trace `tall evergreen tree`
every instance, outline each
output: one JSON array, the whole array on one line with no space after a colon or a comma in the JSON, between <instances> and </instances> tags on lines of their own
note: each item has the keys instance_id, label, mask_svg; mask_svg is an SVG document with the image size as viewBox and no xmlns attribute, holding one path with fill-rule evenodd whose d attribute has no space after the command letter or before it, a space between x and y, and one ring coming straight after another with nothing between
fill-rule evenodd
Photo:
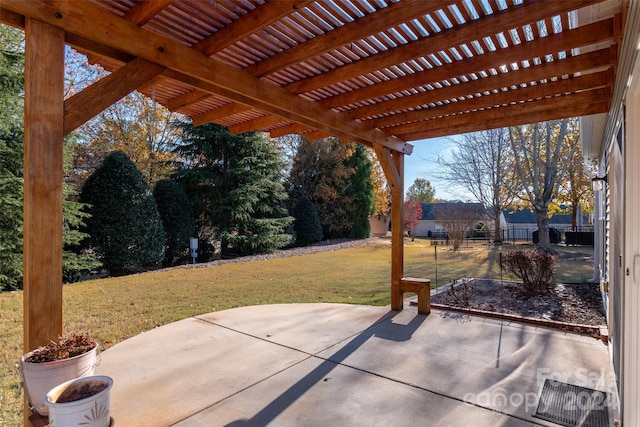
<instances>
[{"instance_id":1,"label":"tall evergreen tree","mask_svg":"<svg viewBox=\"0 0 640 427\"><path fill-rule=\"evenodd\" d=\"M124 152L114 151L106 157L102 164L86 181L82 188L80 202L89 204L91 217L86 221L87 225L86 230L90 236L87 240L111 275L117 276L155 266L162 262L164 255L164 233L160 216L153 196L141 173Z\"/></svg>"},{"instance_id":2,"label":"tall evergreen tree","mask_svg":"<svg viewBox=\"0 0 640 427\"><path fill-rule=\"evenodd\" d=\"M222 257L270 252L288 245L293 237L286 231L292 221L283 205L287 196L282 183L283 164L273 144L260 133L249 133L233 136L222 125L210 124L195 127L188 123L181 124L185 142L175 150L184 161L175 176L191 199L199 226L214 228L216 237L221 241Z\"/></svg>"},{"instance_id":3,"label":"tall evergreen tree","mask_svg":"<svg viewBox=\"0 0 640 427\"><path fill-rule=\"evenodd\" d=\"M364 146L357 144L354 152L347 160L347 164L353 171L349 178L345 193L348 197L352 198L353 202L350 206L350 223L349 237L354 238L366 238L370 236L371 232L370 224L368 218L373 213L374 205L374 199L373 186L371 178L372 163L368 157Z\"/></svg>"},{"instance_id":4,"label":"tall evergreen tree","mask_svg":"<svg viewBox=\"0 0 640 427\"><path fill-rule=\"evenodd\" d=\"M153 193L162 220L165 233L165 256L163 264L166 266L174 265L179 262L183 261L189 257L189 239L196 236L196 226L194 217L189 198L180 185L173 181L168 179L164 179L157 182L154 188Z\"/></svg>"},{"instance_id":5,"label":"tall evergreen tree","mask_svg":"<svg viewBox=\"0 0 640 427\"><path fill-rule=\"evenodd\" d=\"M300 246L305 246L319 241L323 238L321 222L317 210L307 195L305 195L299 198L294 209L294 218L295 216L294 228L296 236L296 243Z\"/></svg>"},{"instance_id":6,"label":"tall evergreen tree","mask_svg":"<svg viewBox=\"0 0 640 427\"><path fill-rule=\"evenodd\" d=\"M22 289L22 221L23 209L22 205L23 183L23 101L21 96L24 91L24 54L22 49L20 31L0 24L0 290Z\"/></svg>"},{"instance_id":7,"label":"tall evergreen tree","mask_svg":"<svg viewBox=\"0 0 640 427\"><path fill-rule=\"evenodd\" d=\"M76 188L73 183L68 182L68 173L72 166L72 161L74 150L78 143L76 133L71 133L65 140L63 156L65 176L63 184L63 256L62 265L64 282L73 282L81 279L83 275L100 266L101 264L94 255L83 250L81 243L89 235L80 230L85 226L85 222L90 216L87 205L77 201L78 196Z\"/></svg>"}]
</instances>

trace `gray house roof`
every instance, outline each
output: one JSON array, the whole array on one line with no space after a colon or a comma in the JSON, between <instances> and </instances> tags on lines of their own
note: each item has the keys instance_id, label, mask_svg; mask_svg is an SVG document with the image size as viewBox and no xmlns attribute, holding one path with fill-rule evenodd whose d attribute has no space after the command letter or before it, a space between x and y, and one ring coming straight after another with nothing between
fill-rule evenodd
<instances>
[{"instance_id":1,"label":"gray house roof","mask_svg":"<svg viewBox=\"0 0 640 427\"><path fill-rule=\"evenodd\" d=\"M508 211L502 212L508 224L537 224L537 217L536 212L526 208L516 211ZM549 220L549 225L571 225L572 221L572 215L570 214L554 214Z\"/></svg>"},{"instance_id":2,"label":"gray house roof","mask_svg":"<svg viewBox=\"0 0 640 427\"><path fill-rule=\"evenodd\" d=\"M486 211L484 207L481 203L447 202L445 203L422 203L422 215L421 220L437 220L438 209L444 209L448 210L453 208L463 210L469 212L476 212L479 217L486 216Z\"/></svg>"}]
</instances>

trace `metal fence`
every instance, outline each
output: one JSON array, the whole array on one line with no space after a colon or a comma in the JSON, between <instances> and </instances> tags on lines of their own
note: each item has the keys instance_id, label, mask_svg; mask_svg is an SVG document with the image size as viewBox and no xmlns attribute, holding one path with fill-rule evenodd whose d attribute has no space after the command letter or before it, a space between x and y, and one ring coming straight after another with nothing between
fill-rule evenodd
<instances>
[{"instance_id":1,"label":"metal fence","mask_svg":"<svg viewBox=\"0 0 640 427\"><path fill-rule=\"evenodd\" d=\"M566 226L557 227L552 225L549 232L558 237L552 237L552 243L559 243L593 245L593 237L594 229L593 225L576 227ZM537 241L537 227L527 226L510 226L501 229L502 241L515 244L534 243ZM489 229L481 230L470 230L465 234L464 243L485 241L488 242L494 241L495 230ZM446 232L434 232L430 237L433 245L446 245L450 244L448 237Z\"/></svg>"}]
</instances>

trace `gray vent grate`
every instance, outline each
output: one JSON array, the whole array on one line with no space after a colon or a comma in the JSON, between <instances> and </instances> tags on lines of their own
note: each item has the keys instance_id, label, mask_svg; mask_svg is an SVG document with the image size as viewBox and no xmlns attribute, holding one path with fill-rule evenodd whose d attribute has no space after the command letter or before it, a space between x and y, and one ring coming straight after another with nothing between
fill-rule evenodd
<instances>
[{"instance_id":1,"label":"gray vent grate","mask_svg":"<svg viewBox=\"0 0 640 427\"><path fill-rule=\"evenodd\" d=\"M609 427L609 408L610 398L609 393L565 383L546 379L541 391L537 408L532 416L568 427Z\"/></svg>"}]
</instances>

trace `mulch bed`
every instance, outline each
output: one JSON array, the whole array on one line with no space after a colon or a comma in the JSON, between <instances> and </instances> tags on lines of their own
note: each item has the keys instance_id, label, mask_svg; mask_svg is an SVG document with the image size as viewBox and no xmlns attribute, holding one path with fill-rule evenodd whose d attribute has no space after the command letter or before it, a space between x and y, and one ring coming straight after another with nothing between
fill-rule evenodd
<instances>
[{"instance_id":1,"label":"mulch bed","mask_svg":"<svg viewBox=\"0 0 640 427\"><path fill-rule=\"evenodd\" d=\"M482 279L471 279L455 286L456 295L449 291L445 291L431 296L431 303L448 307L475 310L487 313L504 314L507 318L514 319L522 318L539 320L538 324L547 325L568 325L563 329L595 334L601 325L606 325L606 321L601 293L598 284L556 284L551 287L548 294L540 296L524 297L520 291L520 285L516 282ZM582 331L575 326L585 325L589 327Z\"/></svg>"}]
</instances>

